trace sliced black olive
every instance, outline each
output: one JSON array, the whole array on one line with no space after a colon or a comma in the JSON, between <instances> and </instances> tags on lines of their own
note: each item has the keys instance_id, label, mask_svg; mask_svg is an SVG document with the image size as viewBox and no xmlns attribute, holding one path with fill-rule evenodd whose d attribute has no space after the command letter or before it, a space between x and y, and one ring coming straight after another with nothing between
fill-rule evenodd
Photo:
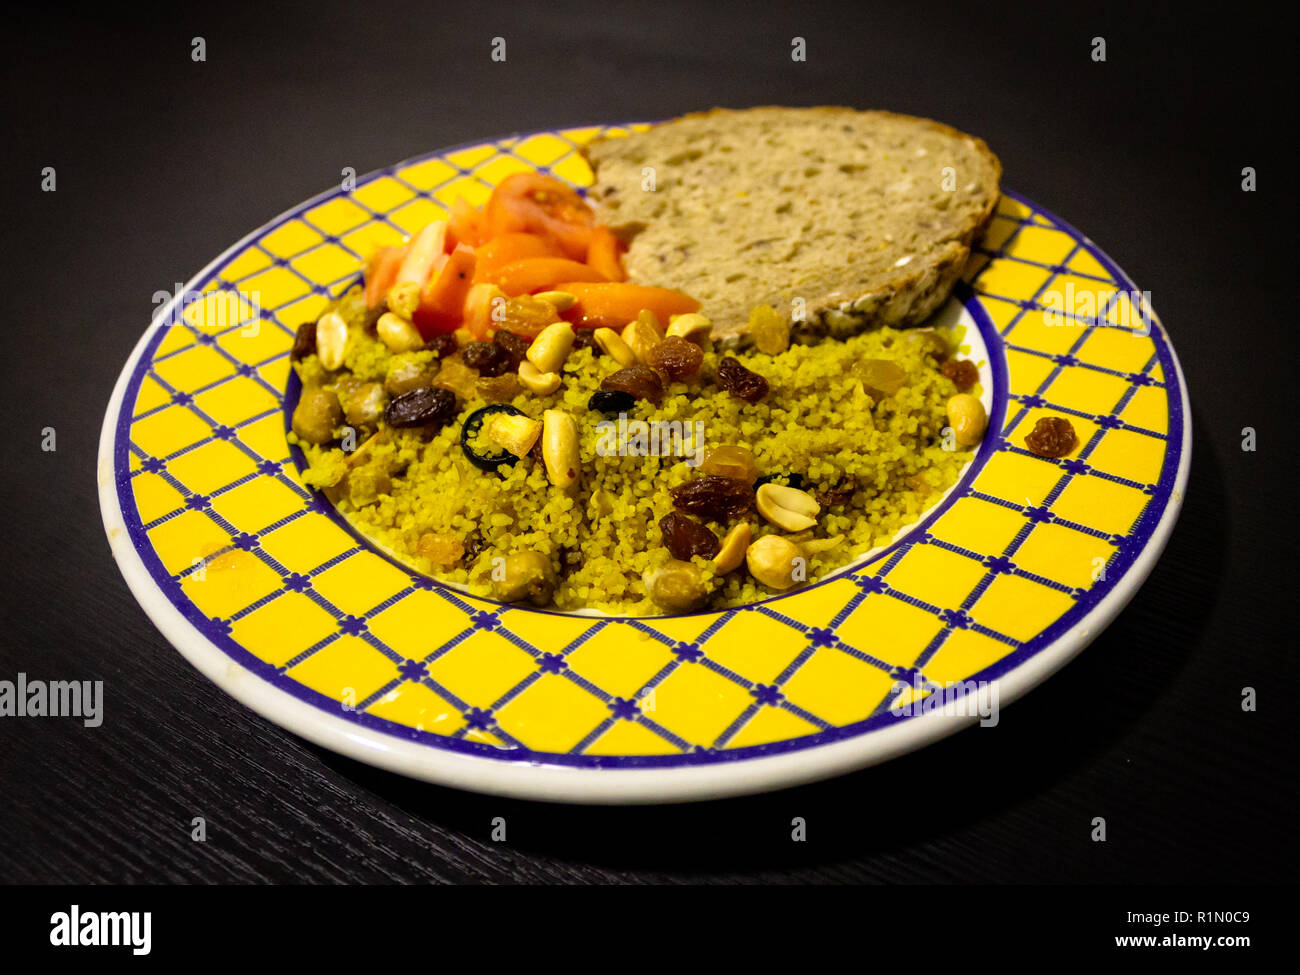
<instances>
[{"instance_id":1,"label":"sliced black olive","mask_svg":"<svg viewBox=\"0 0 1300 975\"><path fill-rule=\"evenodd\" d=\"M785 485L798 490L802 490L805 482L801 473L779 472L758 477L753 486L755 491L764 484L773 483Z\"/></svg>"},{"instance_id":2,"label":"sliced black olive","mask_svg":"<svg viewBox=\"0 0 1300 975\"><path fill-rule=\"evenodd\" d=\"M588 409L594 412L610 415L626 412L634 406L636 399L631 393L619 390L598 390L589 398Z\"/></svg>"},{"instance_id":3,"label":"sliced black olive","mask_svg":"<svg viewBox=\"0 0 1300 975\"><path fill-rule=\"evenodd\" d=\"M468 416L464 422L460 438L461 447L469 461L481 470L494 472L505 466L513 465L518 458L506 450L495 453L480 454L476 452L472 445L487 418L494 414L504 414L518 416L525 415L523 411L509 404L493 404L475 411Z\"/></svg>"}]
</instances>

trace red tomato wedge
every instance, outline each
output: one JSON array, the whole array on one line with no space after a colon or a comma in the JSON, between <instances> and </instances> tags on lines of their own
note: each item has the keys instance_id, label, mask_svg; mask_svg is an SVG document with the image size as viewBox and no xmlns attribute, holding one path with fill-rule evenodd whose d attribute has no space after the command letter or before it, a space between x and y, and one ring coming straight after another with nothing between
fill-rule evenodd
<instances>
[{"instance_id":1,"label":"red tomato wedge","mask_svg":"<svg viewBox=\"0 0 1300 975\"><path fill-rule=\"evenodd\" d=\"M364 274L364 290L367 308L375 308L386 296L388 291L396 281L399 270L406 256L408 245L383 247L376 250L368 262Z\"/></svg>"},{"instance_id":2,"label":"red tomato wedge","mask_svg":"<svg viewBox=\"0 0 1300 975\"><path fill-rule=\"evenodd\" d=\"M426 340L437 333L454 331L461 324L467 295L471 287L475 261L474 249L461 243L449 254L438 254L428 281L421 292L420 303L412 317L412 322Z\"/></svg>"},{"instance_id":3,"label":"red tomato wedge","mask_svg":"<svg viewBox=\"0 0 1300 975\"><path fill-rule=\"evenodd\" d=\"M622 246L620 241L608 228L598 226L593 230L586 257L586 264L600 272L608 281L617 282L625 280L625 274L620 259Z\"/></svg>"},{"instance_id":4,"label":"red tomato wedge","mask_svg":"<svg viewBox=\"0 0 1300 975\"><path fill-rule=\"evenodd\" d=\"M452 249L457 244L463 243L476 249L488 240L485 215L462 196L458 196L452 206L448 222L448 244Z\"/></svg>"},{"instance_id":5,"label":"red tomato wedge","mask_svg":"<svg viewBox=\"0 0 1300 975\"><path fill-rule=\"evenodd\" d=\"M530 258L551 257L563 257L564 253L554 238L519 232L500 234L476 248L475 283L491 280L497 271L509 264Z\"/></svg>"},{"instance_id":6,"label":"red tomato wedge","mask_svg":"<svg viewBox=\"0 0 1300 975\"><path fill-rule=\"evenodd\" d=\"M608 280L600 272L584 264L564 258L546 257L536 257L517 261L500 268L492 277L505 293L512 297L539 291L554 290L558 282L599 282Z\"/></svg>"},{"instance_id":7,"label":"red tomato wedge","mask_svg":"<svg viewBox=\"0 0 1300 975\"><path fill-rule=\"evenodd\" d=\"M552 177L535 172L521 172L507 177L494 189L484 212L491 235L522 231L553 236L558 241L566 256L577 261L585 259L592 232L595 225L593 212L586 202L572 187Z\"/></svg>"},{"instance_id":8,"label":"red tomato wedge","mask_svg":"<svg viewBox=\"0 0 1300 975\"><path fill-rule=\"evenodd\" d=\"M661 323L666 324L670 316L698 311L701 303L678 290L612 282L599 283L571 281L557 283L553 289L573 293L578 301L563 314L564 318L579 328L621 327L634 320L644 308L654 313Z\"/></svg>"},{"instance_id":9,"label":"red tomato wedge","mask_svg":"<svg viewBox=\"0 0 1300 975\"><path fill-rule=\"evenodd\" d=\"M422 286L428 279L437 259L444 254L447 229L447 221L433 221L424 227L410 242L408 252L399 269L395 283L412 282Z\"/></svg>"},{"instance_id":10,"label":"red tomato wedge","mask_svg":"<svg viewBox=\"0 0 1300 975\"><path fill-rule=\"evenodd\" d=\"M467 293L463 310L462 323L476 339L486 339L493 329L492 310L492 299L499 294L499 290L493 285L486 283L477 283L472 285Z\"/></svg>"}]
</instances>

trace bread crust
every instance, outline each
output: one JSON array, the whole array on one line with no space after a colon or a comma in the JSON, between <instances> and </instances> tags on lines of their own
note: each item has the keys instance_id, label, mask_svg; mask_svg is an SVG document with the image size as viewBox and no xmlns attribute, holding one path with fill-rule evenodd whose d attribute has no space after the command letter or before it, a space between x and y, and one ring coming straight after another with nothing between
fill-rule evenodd
<instances>
[{"instance_id":1,"label":"bread crust","mask_svg":"<svg viewBox=\"0 0 1300 975\"><path fill-rule=\"evenodd\" d=\"M810 340L824 335L845 336L877 324L905 327L921 323L946 301L968 260L971 249L987 230L994 216L1000 196L1001 162L984 141L936 120L882 110L860 110L845 106L815 106L793 110L831 115L886 118L923 126L946 137L967 142L993 172L994 192L990 193L985 207L959 236L950 241L937 258L928 258L881 286L839 302L824 301L806 309L805 321L791 323L797 339ZM658 123L650 129L687 119L706 119L731 114L792 110L788 107L766 105L743 109L713 108ZM619 141L623 136L601 136L578 149L599 180L599 159L591 153L602 145ZM746 329L742 328L720 336L723 345L740 345L746 343Z\"/></svg>"}]
</instances>

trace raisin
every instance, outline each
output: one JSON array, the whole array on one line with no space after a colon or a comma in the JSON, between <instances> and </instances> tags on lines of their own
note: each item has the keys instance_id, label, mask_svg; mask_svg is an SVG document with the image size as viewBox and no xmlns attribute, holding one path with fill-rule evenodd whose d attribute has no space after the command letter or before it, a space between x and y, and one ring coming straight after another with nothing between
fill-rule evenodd
<instances>
[{"instance_id":1,"label":"raisin","mask_svg":"<svg viewBox=\"0 0 1300 975\"><path fill-rule=\"evenodd\" d=\"M754 488L742 480L718 475L698 476L675 488L671 492L674 506L689 513L716 521L727 521L740 515L752 506L754 499Z\"/></svg>"},{"instance_id":2,"label":"raisin","mask_svg":"<svg viewBox=\"0 0 1300 975\"><path fill-rule=\"evenodd\" d=\"M756 349L768 355L777 355L787 350L790 343L791 326L775 309L768 305L761 305L753 308L749 316L749 332Z\"/></svg>"},{"instance_id":3,"label":"raisin","mask_svg":"<svg viewBox=\"0 0 1300 975\"><path fill-rule=\"evenodd\" d=\"M484 541L478 530L474 530L464 541L464 561L471 562L477 558L484 548Z\"/></svg>"},{"instance_id":4,"label":"raisin","mask_svg":"<svg viewBox=\"0 0 1300 975\"><path fill-rule=\"evenodd\" d=\"M672 381L682 381L694 377L698 372L703 361L703 350L697 345L679 336L669 336L652 348L648 355L649 365Z\"/></svg>"},{"instance_id":5,"label":"raisin","mask_svg":"<svg viewBox=\"0 0 1300 975\"><path fill-rule=\"evenodd\" d=\"M1053 459L1063 457L1075 449L1077 442L1076 434L1070 422L1062 417L1044 417L1039 419L1031 433L1026 436L1025 443L1029 450L1041 457Z\"/></svg>"},{"instance_id":6,"label":"raisin","mask_svg":"<svg viewBox=\"0 0 1300 975\"><path fill-rule=\"evenodd\" d=\"M571 350L576 351L585 348L592 348L594 357L603 354L603 350L594 342L594 329L580 328L575 330L573 345Z\"/></svg>"},{"instance_id":7,"label":"raisin","mask_svg":"<svg viewBox=\"0 0 1300 975\"><path fill-rule=\"evenodd\" d=\"M499 376L487 378L481 377L475 382L476 394L488 403L496 403L509 402L523 390L521 384L515 374L507 372Z\"/></svg>"},{"instance_id":8,"label":"raisin","mask_svg":"<svg viewBox=\"0 0 1300 975\"><path fill-rule=\"evenodd\" d=\"M480 377L491 378L501 375L506 370L509 360L508 350L494 342L473 341L466 344L461 350L461 356L466 365L478 371Z\"/></svg>"},{"instance_id":9,"label":"raisin","mask_svg":"<svg viewBox=\"0 0 1300 975\"><path fill-rule=\"evenodd\" d=\"M960 392L968 392L975 384L979 378L978 368L970 360L958 359L949 359L942 364L941 369L942 374L954 382Z\"/></svg>"},{"instance_id":10,"label":"raisin","mask_svg":"<svg viewBox=\"0 0 1300 975\"><path fill-rule=\"evenodd\" d=\"M749 403L757 403L767 395L769 388L767 380L743 366L736 358L727 356L723 358L717 369L717 382L720 388Z\"/></svg>"},{"instance_id":11,"label":"raisin","mask_svg":"<svg viewBox=\"0 0 1300 975\"><path fill-rule=\"evenodd\" d=\"M672 511L659 520L659 525L665 544L673 558L688 562L694 555L710 559L718 553L720 546L719 540L713 531L703 524L687 516Z\"/></svg>"},{"instance_id":12,"label":"raisin","mask_svg":"<svg viewBox=\"0 0 1300 975\"><path fill-rule=\"evenodd\" d=\"M313 320L302 324L298 327L290 355L291 361L298 361L316 352L316 324Z\"/></svg>"},{"instance_id":13,"label":"raisin","mask_svg":"<svg viewBox=\"0 0 1300 975\"><path fill-rule=\"evenodd\" d=\"M530 341L505 329L499 329L493 337L494 344L505 350L507 358L506 371L515 372L524 359L530 345Z\"/></svg>"},{"instance_id":14,"label":"raisin","mask_svg":"<svg viewBox=\"0 0 1300 975\"><path fill-rule=\"evenodd\" d=\"M636 401L635 397L628 392L616 390L599 390L590 397L588 403L588 410L608 415L623 413L632 408Z\"/></svg>"},{"instance_id":15,"label":"raisin","mask_svg":"<svg viewBox=\"0 0 1300 975\"><path fill-rule=\"evenodd\" d=\"M438 358L446 358L455 354L459 349L459 344L452 333L439 333L426 343L426 348L434 351Z\"/></svg>"},{"instance_id":16,"label":"raisin","mask_svg":"<svg viewBox=\"0 0 1300 975\"><path fill-rule=\"evenodd\" d=\"M625 392L637 399L645 399L657 405L661 402L664 391L663 381L657 372L649 366L637 364L619 370L604 379L601 384L601 390Z\"/></svg>"},{"instance_id":17,"label":"raisin","mask_svg":"<svg viewBox=\"0 0 1300 975\"><path fill-rule=\"evenodd\" d=\"M456 415L457 403L455 394L446 389L423 387L400 395L391 400L385 410L385 419L390 426L397 428L430 425L440 429Z\"/></svg>"},{"instance_id":18,"label":"raisin","mask_svg":"<svg viewBox=\"0 0 1300 975\"><path fill-rule=\"evenodd\" d=\"M521 295L506 300L498 315L495 299L492 317L498 327L530 339L539 334L546 326L559 320L555 306L549 302L531 295Z\"/></svg>"},{"instance_id":19,"label":"raisin","mask_svg":"<svg viewBox=\"0 0 1300 975\"><path fill-rule=\"evenodd\" d=\"M851 481L845 484L840 484L818 491L815 495L815 499L823 508L844 504L852 498L856 487Z\"/></svg>"},{"instance_id":20,"label":"raisin","mask_svg":"<svg viewBox=\"0 0 1300 975\"><path fill-rule=\"evenodd\" d=\"M851 370L852 374L863 383L865 392L878 402L886 398L894 396L906 384L907 374L895 361L884 359L866 359L855 363Z\"/></svg>"},{"instance_id":21,"label":"raisin","mask_svg":"<svg viewBox=\"0 0 1300 975\"><path fill-rule=\"evenodd\" d=\"M710 450L699 468L700 473L727 476L753 484L759 476L756 460L752 452L746 447L730 444L724 444Z\"/></svg>"}]
</instances>

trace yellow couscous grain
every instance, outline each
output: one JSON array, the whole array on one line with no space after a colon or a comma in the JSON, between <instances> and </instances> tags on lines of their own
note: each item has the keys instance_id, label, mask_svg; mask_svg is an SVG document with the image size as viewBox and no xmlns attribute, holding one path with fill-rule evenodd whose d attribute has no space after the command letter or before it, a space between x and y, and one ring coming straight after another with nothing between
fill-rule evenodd
<instances>
[{"instance_id":1,"label":"yellow couscous grain","mask_svg":"<svg viewBox=\"0 0 1300 975\"><path fill-rule=\"evenodd\" d=\"M671 490L696 476L702 451L730 443L750 450L761 474L799 475L810 494L840 490L844 499L823 505L813 532L819 539L843 534L844 542L807 557L807 582L813 582L851 563L916 520L954 483L971 452L944 449L945 407L957 389L926 354L926 344L902 340L905 333L885 327L850 338L793 346L775 355L734 353L743 365L767 379L769 392L753 405L725 392L712 380L724 352L708 351L698 378L669 384L659 407L640 401L621 420L589 410L588 399L620 364L590 346L574 350L563 363L561 388L545 397L523 391L509 404L538 421L548 409L563 410L576 420L581 464L576 484L565 490L552 485L539 451L495 472L481 470L468 460L459 442L464 419L488 403L480 399L459 402L457 417L430 436L423 429L383 429L364 454L352 457L335 444L300 443L308 462L304 483L326 491L355 528L419 570L483 596L492 596L492 566L517 551L536 551L549 558L557 578L552 602L557 609L640 615L663 613L647 596L645 578L670 560L658 522L674 508ZM365 309L355 294L337 302L350 327L342 371L329 374L313 354L294 364L304 385L333 387L346 375L383 384L393 354L365 328ZM748 604L775 594L741 567L715 580L710 559L693 559L713 591L709 608ZM854 367L865 360L889 359L907 374L898 392L873 399ZM359 507L340 486L363 465L389 474L390 489ZM418 551L421 537L432 534L462 539L466 555L456 566L434 566ZM745 515L755 539L779 530L751 510ZM736 523L707 522L720 540ZM638 421L657 422L656 438ZM432 362L431 351L412 354ZM645 455L655 444L662 455Z\"/></svg>"}]
</instances>

